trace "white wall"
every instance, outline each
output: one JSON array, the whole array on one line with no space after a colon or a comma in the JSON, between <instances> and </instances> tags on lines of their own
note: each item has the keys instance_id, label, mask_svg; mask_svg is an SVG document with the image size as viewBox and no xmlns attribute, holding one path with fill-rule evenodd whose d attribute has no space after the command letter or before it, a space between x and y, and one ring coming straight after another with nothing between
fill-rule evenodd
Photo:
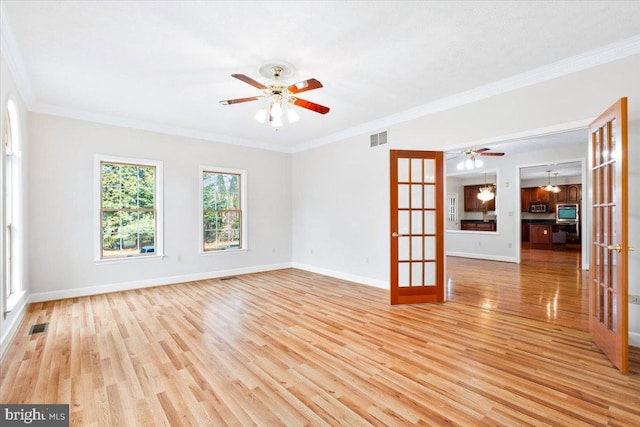
<instances>
[{"instance_id":1,"label":"white wall","mask_svg":"<svg viewBox=\"0 0 640 427\"><path fill-rule=\"evenodd\" d=\"M388 204L389 194L389 153L386 145L370 148L368 134L293 155L292 181L293 237L293 266L371 285L387 287L389 248L388 236L389 224Z\"/></svg>"},{"instance_id":2,"label":"white wall","mask_svg":"<svg viewBox=\"0 0 640 427\"><path fill-rule=\"evenodd\" d=\"M366 149L368 138L367 134L294 155L293 160L293 234L295 241L292 260L317 271L332 272L338 277L358 277L359 281L388 287L389 273L389 253L388 188L388 155L374 155ZM555 130L574 130L578 123L585 126L621 97L629 97L629 119L640 119L640 54L627 58L448 110L395 125L388 129L391 149L449 150L514 139L514 135L536 135ZM515 244L519 238L518 206L507 208L499 204L500 233L482 246L491 247L495 256L513 257L515 253L504 251L510 241ZM518 200L517 169L515 160L512 168L501 170L499 194L504 195L506 200ZM326 207L326 197L337 190L344 199L348 196L347 205L351 211L333 210ZM635 225L631 228L637 232L640 212L640 194L636 191L630 193ZM633 331L640 330L640 313L635 306L628 321ZM635 153L630 152L630 164L635 163L637 181L640 155L635 139ZM351 181L358 183L351 190L335 189L336 184ZM630 277L640 278L640 267L636 259L629 272ZM375 254L375 264L365 265L361 258ZM520 165L525 166L535 163L531 156L519 161ZM635 345L640 345L640 334L634 333ZM309 252L318 248L323 249L321 254ZM505 217L511 217L513 221L502 224ZM566 158L581 157L566 152ZM329 171L332 179L325 179ZM640 188L640 183L636 182L635 189Z\"/></svg>"},{"instance_id":3,"label":"white wall","mask_svg":"<svg viewBox=\"0 0 640 427\"><path fill-rule=\"evenodd\" d=\"M31 301L44 300L226 275L289 266L291 259L291 195L290 191L291 159L288 154L166 135L34 113L30 116L31 154L29 161L29 177L32 184L29 194L29 216L30 234L28 260L31 271ZM93 161L95 154L100 154L162 161L164 172L164 232L166 257L162 259L107 264L94 262L94 247L99 230L94 228L94 180ZM198 228L201 220L199 212L199 164L247 170L248 194L248 252L199 255Z\"/></svg>"},{"instance_id":4,"label":"white wall","mask_svg":"<svg viewBox=\"0 0 640 427\"><path fill-rule=\"evenodd\" d=\"M12 74L3 55L0 55L0 135L4 135L7 113L7 103L10 98L16 103L20 129L21 154L23 158L22 181L23 194L28 190L28 181L26 175L27 164L24 160L29 154L28 114L23 101L18 91ZM2 356L11 337L15 332L20 321L24 315L29 288L29 272L24 262L27 246L23 245L22 250L18 253L19 275L22 279L22 286L25 293L13 308L11 312L0 316L0 357ZM0 214L0 227L2 231L0 242L0 258L2 262L0 270L0 277L4 278L4 261L5 235L6 225L4 221L4 215ZM0 169L0 190L4 191L3 177L4 173L4 143L0 143L0 159L2 159ZM25 226L25 213L27 209L26 200L23 200L21 223L22 227L21 234L26 237L27 230ZM0 289L0 301L4 301L5 284L1 279L2 285ZM0 198L0 212L4 212L3 198Z\"/></svg>"}]
</instances>

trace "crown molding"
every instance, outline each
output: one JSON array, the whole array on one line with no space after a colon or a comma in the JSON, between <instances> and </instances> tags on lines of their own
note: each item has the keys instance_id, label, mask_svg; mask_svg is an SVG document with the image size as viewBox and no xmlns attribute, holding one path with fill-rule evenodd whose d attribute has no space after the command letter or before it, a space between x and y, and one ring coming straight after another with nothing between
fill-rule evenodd
<instances>
[{"instance_id":1,"label":"crown molding","mask_svg":"<svg viewBox=\"0 0 640 427\"><path fill-rule=\"evenodd\" d=\"M241 146L278 152L290 153L291 151L289 147L266 143L249 139L245 139L233 136L210 133L193 129L166 125L152 122L96 113L46 104L37 104L29 111L45 114L103 124L159 133L161 134L170 135Z\"/></svg>"},{"instance_id":2,"label":"crown molding","mask_svg":"<svg viewBox=\"0 0 640 427\"><path fill-rule=\"evenodd\" d=\"M5 60L12 75L21 98L29 111L36 103L36 98L26 72L22 58L9 23L7 19L7 13L4 4L0 3L0 53Z\"/></svg>"},{"instance_id":3,"label":"crown molding","mask_svg":"<svg viewBox=\"0 0 640 427\"><path fill-rule=\"evenodd\" d=\"M372 132L381 129L385 129L397 124L457 107L515 90L581 71L628 57L633 55L640 54L640 35L617 42L526 72L447 97L373 121L369 122L329 135L293 146L292 153L304 151L352 137Z\"/></svg>"}]
</instances>

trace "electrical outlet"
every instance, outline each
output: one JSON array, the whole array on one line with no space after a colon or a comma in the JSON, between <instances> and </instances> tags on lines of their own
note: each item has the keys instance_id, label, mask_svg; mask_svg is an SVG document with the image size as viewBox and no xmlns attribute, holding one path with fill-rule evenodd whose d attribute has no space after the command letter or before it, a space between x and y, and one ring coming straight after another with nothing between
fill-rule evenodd
<instances>
[{"instance_id":1,"label":"electrical outlet","mask_svg":"<svg viewBox=\"0 0 640 427\"><path fill-rule=\"evenodd\" d=\"M640 295L629 295L629 303L632 304L636 304L640 305Z\"/></svg>"}]
</instances>

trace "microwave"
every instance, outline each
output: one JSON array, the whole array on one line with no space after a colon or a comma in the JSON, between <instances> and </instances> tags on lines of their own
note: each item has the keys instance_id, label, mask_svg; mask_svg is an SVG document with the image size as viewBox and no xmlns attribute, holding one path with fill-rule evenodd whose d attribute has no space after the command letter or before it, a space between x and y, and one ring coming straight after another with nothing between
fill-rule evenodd
<instances>
[{"instance_id":1,"label":"microwave","mask_svg":"<svg viewBox=\"0 0 640 427\"><path fill-rule=\"evenodd\" d=\"M548 209L548 205L546 204L530 204L529 211L529 212L534 213L547 213Z\"/></svg>"}]
</instances>

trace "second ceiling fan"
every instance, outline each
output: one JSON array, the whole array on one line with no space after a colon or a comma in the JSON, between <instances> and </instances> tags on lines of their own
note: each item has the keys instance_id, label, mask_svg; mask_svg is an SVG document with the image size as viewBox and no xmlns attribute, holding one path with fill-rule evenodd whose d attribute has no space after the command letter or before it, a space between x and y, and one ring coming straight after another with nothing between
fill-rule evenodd
<instances>
[{"instance_id":1,"label":"second ceiling fan","mask_svg":"<svg viewBox=\"0 0 640 427\"><path fill-rule=\"evenodd\" d=\"M479 149L472 149L464 150L460 153L467 158L457 164L456 168L459 170L469 170L477 168L483 165L483 161L478 158L484 156L504 156L505 153L501 152L489 152L490 148L481 148Z\"/></svg>"}]
</instances>

